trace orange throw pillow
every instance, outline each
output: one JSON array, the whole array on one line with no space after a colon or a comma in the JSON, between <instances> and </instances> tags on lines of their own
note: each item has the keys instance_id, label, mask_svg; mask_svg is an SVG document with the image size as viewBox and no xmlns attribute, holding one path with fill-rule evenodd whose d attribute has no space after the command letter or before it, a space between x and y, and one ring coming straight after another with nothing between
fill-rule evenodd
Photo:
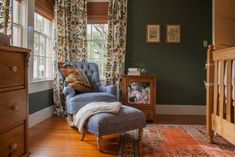
<instances>
[{"instance_id":1,"label":"orange throw pillow","mask_svg":"<svg viewBox=\"0 0 235 157\"><path fill-rule=\"evenodd\" d=\"M83 71L82 69L68 66L64 66L66 67L62 67L61 70L65 78L65 82L70 86L76 90L80 92L88 92L92 91L92 87L86 75Z\"/></svg>"}]
</instances>

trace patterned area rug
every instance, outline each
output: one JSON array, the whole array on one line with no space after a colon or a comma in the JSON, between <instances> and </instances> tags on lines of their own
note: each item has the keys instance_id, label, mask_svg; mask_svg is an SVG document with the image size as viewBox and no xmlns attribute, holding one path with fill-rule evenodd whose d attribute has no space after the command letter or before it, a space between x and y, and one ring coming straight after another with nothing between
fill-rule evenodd
<instances>
[{"instance_id":1,"label":"patterned area rug","mask_svg":"<svg viewBox=\"0 0 235 157\"><path fill-rule=\"evenodd\" d=\"M119 154L120 157L136 157L140 156L145 157L235 157L235 146L229 143L219 136L215 136L214 139L215 144L208 144L206 136L206 130L205 126L201 125L168 125L148 124L144 131L142 140L139 144L132 139L136 137L136 132L132 132L129 134L122 135L122 139Z\"/></svg>"}]
</instances>

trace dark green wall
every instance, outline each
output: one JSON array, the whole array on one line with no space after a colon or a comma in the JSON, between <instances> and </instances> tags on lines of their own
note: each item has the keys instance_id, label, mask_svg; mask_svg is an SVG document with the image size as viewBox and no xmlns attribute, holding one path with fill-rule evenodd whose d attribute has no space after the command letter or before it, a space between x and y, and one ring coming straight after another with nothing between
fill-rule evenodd
<instances>
[{"instance_id":1,"label":"dark green wall","mask_svg":"<svg viewBox=\"0 0 235 157\"><path fill-rule=\"evenodd\" d=\"M135 67L135 63L145 63L149 74L153 74L158 77L157 84L157 104L177 104L200 105L205 104L205 95L204 80L206 79L204 66L206 58L206 48L203 48L203 40L208 40L208 43L211 43L212 37L212 0L129 0L128 5L128 29L126 63L126 68L131 67ZM182 29L182 43L178 44L165 44L165 24L180 24ZM161 24L161 44L152 44L146 43L146 24Z\"/></svg>"},{"instance_id":2,"label":"dark green wall","mask_svg":"<svg viewBox=\"0 0 235 157\"><path fill-rule=\"evenodd\" d=\"M29 114L32 114L43 109L53 105L53 90L51 89L49 90L47 90L35 93L29 94Z\"/></svg>"}]
</instances>

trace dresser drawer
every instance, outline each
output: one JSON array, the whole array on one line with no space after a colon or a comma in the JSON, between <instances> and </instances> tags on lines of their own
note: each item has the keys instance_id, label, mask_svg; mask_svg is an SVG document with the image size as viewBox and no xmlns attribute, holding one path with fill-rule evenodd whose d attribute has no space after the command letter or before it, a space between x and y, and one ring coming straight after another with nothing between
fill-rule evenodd
<instances>
[{"instance_id":1,"label":"dresser drawer","mask_svg":"<svg viewBox=\"0 0 235 157\"><path fill-rule=\"evenodd\" d=\"M26 99L26 94L25 90L18 90L16 91L0 93L0 118L1 122L0 129L1 131L2 129L15 124L20 121L22 121L25 119L26 119L27 114Z\"/></svg>"},{"instance_id":2,"label":"dresser drawer","mask_svg":"<svg viewBox=\"0 0 235 157\"><path fill-rule=\"evenodd\" d=\"M25 150L24 149L25 145L24 141L25 137L24 132L24 125L22 125L2 134L0 134L0 153L1 157L19 157L23 155L24 155Z\"/></svg>"},{"instance_id":3,"label":"dresser drawer","mask_svg":"<svg viewBox=\"0 0 235 157\"><path fill-rule=\"evenodd\" d=\"M24 70L25 62L25 55L20 53L10 53L0 51L0 88L5 88L17 86L24 86L24 82L25 74Z\"/></svg>"}]
</instances>

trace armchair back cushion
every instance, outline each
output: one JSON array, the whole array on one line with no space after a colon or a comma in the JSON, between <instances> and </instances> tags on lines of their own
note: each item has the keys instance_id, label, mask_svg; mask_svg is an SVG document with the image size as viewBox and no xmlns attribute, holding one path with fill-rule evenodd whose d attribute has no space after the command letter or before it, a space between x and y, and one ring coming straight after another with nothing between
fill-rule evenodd
<instances>
[{"instance_id":1,"label":"armchair back cushion","mask_svg":"<svg viewBox=\"0 0 235 157\"><path fill-rule=\"evenodd\" d=\"M67 66L68 65L73 67L82 69L83 73L84 72L88 79L92 87L92 91L97 92L98 92L101 85L99 74L98 65L94 63L78 61L73 61L71 62L65 62L65 66Z\"/></svg>"},{"instance_id":2,"label":"armchair back cushion","mask_svg":"<svg viewBox=\"0 0 235 157\"><path fill-rule=\"evenodd\" d=\"M76 90L80 92L88 92L92 91L92 87L87 77L83 71L82 69L74 67L68 66L63 66L61 69L62 72L64 77L65 77L65 83L69 85Z\"/></svg>"}]
</instances>

